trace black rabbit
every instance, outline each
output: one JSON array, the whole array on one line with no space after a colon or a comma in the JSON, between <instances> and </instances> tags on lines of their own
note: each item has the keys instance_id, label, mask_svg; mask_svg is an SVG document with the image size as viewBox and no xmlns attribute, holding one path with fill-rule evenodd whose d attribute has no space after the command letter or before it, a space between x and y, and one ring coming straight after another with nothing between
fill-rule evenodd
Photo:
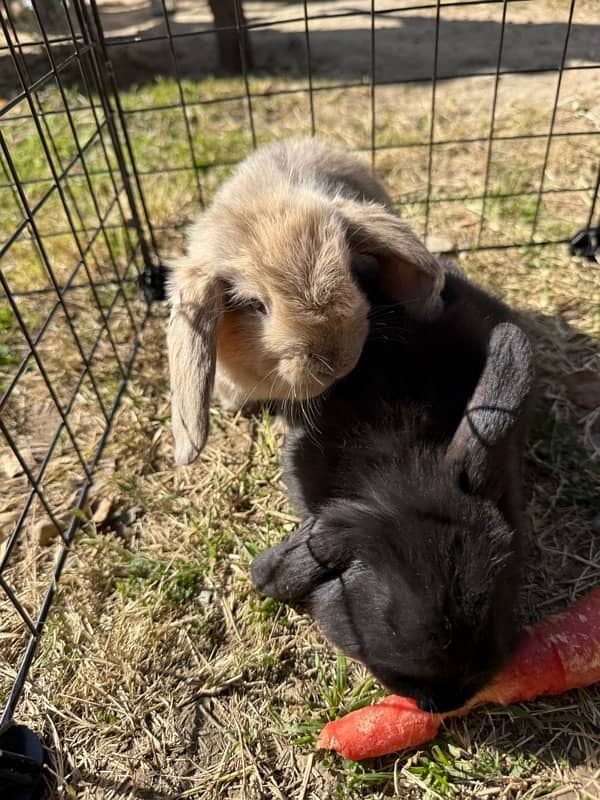
<instances>
[{"instance_id":1,"label":"black rabbit","mask_svg":"<svg viewBox=\"0 0 600 800\"><path fill-rule=\"evenodd\" d=\"M346 654L363 662L388 690L413 697L423 709L444 712L461 706L489 680L513 651L519 636L518 600L524 519L521 479L521 457L533 387L531 348L509 309L450 270L446 274L443 313L434 321L416 322L382 296L372 296L371 330L355 371L331 387L308 412L291 413L284 457L284 475L292 501L304 522L287 540L260 554L251 565L252 581L261 592L309 611L332 642ZM361 281L373 271L372 263L357 275Z\"/></svg>"}]
</instances>

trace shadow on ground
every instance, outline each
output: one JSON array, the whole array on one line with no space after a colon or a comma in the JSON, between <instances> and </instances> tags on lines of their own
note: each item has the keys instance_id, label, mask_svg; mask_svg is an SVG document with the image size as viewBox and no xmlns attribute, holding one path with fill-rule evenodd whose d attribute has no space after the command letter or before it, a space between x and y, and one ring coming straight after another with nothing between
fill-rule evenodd
<instances>
[{"instance_id":1,"label":"shadow on ground","mask_svg":"<svg viewBox=\"0 0 600 800\"><path fill-rule=\"evenodd\" d=\"M131 41L131 34L119 38L127 20L119 19L123 11L104 16L107 37L115 36L109 50L120 87L140 85L159 77L175 77L174 55L181 78L200 79L219 73L214 35L208 24L171 21L171 32L176 37L172 54L163 21L159 20L142 30L144 39L160 38L154 41ZM432 78L436 25L434 16L407 15L385 17L386 27L376 30L374 67L376 81L380 83L428 81ZM320 21L310 33L310 67L313 77L328 80L368 81L371 75L371 31L368 15L350 19L364 19L363 27L341 29L339 20ZM437 78L442 80L458 76L495 73L501 32L501 21L445 20L440 21ZM504 33L502 70L533 71L555 70L560 66L567 27L562 21L528 24L507 22ZM286 25L250 30L256 74L284 75L300 79L307 78L309 69L304 30L286 31ZM600 24L572 24L565 64L597 64ZM18 77L6 49L0 58L0 89L7 98L19 90ZM39 48L27 48L25 58L32 80L37 80L50 69L49 61ZM80 77L77 65L71 65L60 72L66 85L78 84ZM55 45L52 50L59 63L73 53L73 47Z\"/></svg>"}]
</instances>

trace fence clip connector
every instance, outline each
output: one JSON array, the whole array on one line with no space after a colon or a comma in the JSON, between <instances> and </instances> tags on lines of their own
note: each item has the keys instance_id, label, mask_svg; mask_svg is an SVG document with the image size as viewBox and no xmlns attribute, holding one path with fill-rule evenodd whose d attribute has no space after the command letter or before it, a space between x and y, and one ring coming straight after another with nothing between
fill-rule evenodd
<instances>
[{"instance_id":1,"label":"fence clip connector","mask_svg":"<svg viewBox=\"0 0 600 800\"><path fill-rule=\"evenodd\" d=\"M592 262L598 262L598 258L600 251L600 228L585 228L577 232L570 241L569 247L571 255L582 257Z\"/></svg>"},{"instance_id":2,"label":"fence clip connector","mask_svg":"<svg viewBox=\"0 0 600 800\"><path fill-rule=\"evenodd\" d=\"M146 301L149 305L158 301L162 301L166 299L166 278L169 270L163 265L148 264L144 269L139 278L139 285L144 295Z\"/></svg>"}]
</instances>

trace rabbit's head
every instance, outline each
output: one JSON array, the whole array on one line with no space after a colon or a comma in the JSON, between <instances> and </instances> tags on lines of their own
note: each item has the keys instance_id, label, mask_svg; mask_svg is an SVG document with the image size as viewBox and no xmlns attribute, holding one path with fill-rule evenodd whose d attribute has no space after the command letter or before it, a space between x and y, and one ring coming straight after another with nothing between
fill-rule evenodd
<instances>
[{"instance_id":1,"label":"rabbit's head","mask_svg":"<svg viewBox=\"0 0 600 800\"><path fill-rule=\"evenodd\" d=\"M316 620L327 637L346 654L363 662L388 690L414 698L425 710L444 712L460 707L488 682L513 651L519 635L518 602L520 553L519 536L498 510L495 472L502 467L502 451L519 421L531 390L530 350L526 337L512 324L501 324L492 333L486 367L448 450L398 453L399 465L393 472L380 469L365 477L365 483L354 499L337 499L282 543L260 554L251 565L254 585L268 596L306 609Z\"/></svg>"},{"instance_id":2,"label":"rabbit's head","mask_svg":"<svg viewBox=\"0 0 600 800\"><path fill-rule=\"evenodd\" d=\"M389 296L417 315L430 314L438 302L442 279L442 269L409 229L382 205L337 198L328 200L308 189L272 193L236 198L235 204L216 203L196 224L191 233L187 254L173 265L170 287L171 315L168 334L176 463L183 464L193 462L205 443L208 425L208 409L217 356L219 367L247 400L300 400L317 395L355 366L367 335L369 306L363 286L377 282Z\"/></svg>"}]
</instances>

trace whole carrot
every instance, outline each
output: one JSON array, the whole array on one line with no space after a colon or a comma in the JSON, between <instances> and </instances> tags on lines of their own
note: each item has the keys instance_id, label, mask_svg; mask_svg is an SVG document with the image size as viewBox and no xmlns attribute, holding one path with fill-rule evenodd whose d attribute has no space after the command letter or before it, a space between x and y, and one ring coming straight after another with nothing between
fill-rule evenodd
<instances>
[{"instance_id":1,"label":"whole carrot","mask_svg":"<svg viewBox=\"0 0 600 800\"><path fill-rule=\"evenodd\" d=\"M466 706L448 716L465 714L475 705L487 702L506 704L533 699L538 696L558 694L573 688L581 688L600 681L600 586L572 605L562 613L540 622L525 632L514 656L504 670ZM324 726L317 743L317 747L335 750L345 758L356 760L380 756L424 743L436 735L444 717L419 710L413 700L390 695L373 705L353 712Z\"/></svg>"}]
</instances>

